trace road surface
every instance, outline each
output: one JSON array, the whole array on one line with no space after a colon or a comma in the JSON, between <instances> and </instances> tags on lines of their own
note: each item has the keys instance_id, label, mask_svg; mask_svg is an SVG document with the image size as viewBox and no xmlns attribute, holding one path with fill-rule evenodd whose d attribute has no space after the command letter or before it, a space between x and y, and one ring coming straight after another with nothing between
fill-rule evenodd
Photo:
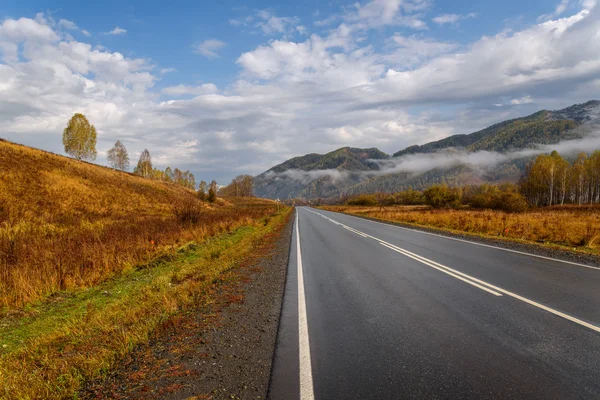
<instances>
[{"instance_id":1,"label":"road surface","mask_svg":"<svg viewBox=\"0 0 600 400\"><path fill-rule=\"evenodd\" d=\"M269 395L273 399L600 399L600 269L553 260L370 221L346 215L304 207L298 208L292 241L287 280Z\"/></svg>"}]
</instances>

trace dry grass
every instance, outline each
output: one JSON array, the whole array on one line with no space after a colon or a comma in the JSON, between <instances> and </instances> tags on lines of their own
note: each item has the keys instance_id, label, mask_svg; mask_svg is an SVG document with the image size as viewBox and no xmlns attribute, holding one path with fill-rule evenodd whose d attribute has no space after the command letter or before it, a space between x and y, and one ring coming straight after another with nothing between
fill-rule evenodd
<instances>
[{"instance_id":1,"label":"dry grass","mask_svg":"<svg viewBox=\"0 0 600 400\"><path fill-rule=\"evenodd\" d=\"M55 292L93 286L124 270L148 261L161 254L172 252L175 246L192 241L198 242L216 234L231 230L272 213L275 205L266 201L254 200L254 204L245 206L222 199L215 205L199 202L192 191L173 184L150 180L0 140L0 311L4 312L44 298Z\"/></svg>"},{"instance_id":2,"label":"dry grass","mask_svg":"<svg viewBox=\"0 0 600 400\"><path fill-rule=\"evenodd\" d=\"M420 206L415 207L411 206L375 207L347 206L329 206L322 209L370 217L378 219L422 226L446 229L480 235L498 237L523 241L542 243L546 245L567 247L588 253L598 254L600 246L600 206L587 206L583 207L573 206L542 208L520 213L508 213L500 211L463 209L459 210L449 209L435 210Z\"/></svg>"},{"instance_id":3,"label":"dry grass","mask_svg":"<svg viewBox=\"0 0 600 400\"><path fill-rule=\"evenodd\" d=\"M84 381L109 371L114 363L137 344L145 341L175 314L190 305L209 302L211 289L218 281L227 279L227 271L243 262L282 227L290 213L289 207L275 216L275 202L257 199L220 199L214 204L200 202L192 191L173 184L149 180L0 140L0 399L43 399L74 398Z\"/></svg>"},{"instance_id":4,"label":"dry grass","mask_svg":"<svg viewBox=\"0 0 600 400\"><path fill-rule=\"evenodd\" d=\"M0 318L0 399L62 399L75 398L84 381L96 378L112 369L114 364L138 344L147 341L153 333L177 321L170 318L190 307L210 303L214 285L231 279L231 269L243 263L257 253L261 254L261 248L276 239L291 214L287 207L282 213L206 240L202 245L192 244L179 249L175 254L155 261L148 266L111 279L92 289L76 291L40 305L27 307L25 316Z\"/></svg>"}]
</instances>

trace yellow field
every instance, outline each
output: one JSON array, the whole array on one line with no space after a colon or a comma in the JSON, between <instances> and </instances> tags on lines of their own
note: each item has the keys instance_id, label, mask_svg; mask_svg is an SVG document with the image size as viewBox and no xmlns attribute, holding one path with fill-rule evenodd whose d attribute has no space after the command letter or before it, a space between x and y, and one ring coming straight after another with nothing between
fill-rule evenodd
<instances>
[{"instance_id":1,"label":"yellow field","mask_svg":"<svg viewBox=\"0 0 600 400\"><path fill-rule=\"evenodd\" d=\"M0 313L42 298L59 291L92 286L124 270L146 262L161 254L172 252L174 246L193 241L201 241L205 238L243 225L272 213L275 207L273 202L255 200L253 206L244 206L221 200L216 205L200 202L192 191L177 185L143 178L0 140Z\"/></svg>"},{"instance_id":2,"label":"yellow field","mask_svg":"<svg viewBox=\"0 0 600 400\"><path fill-rule=\"evenodd\" d=\"M548 245L561 246L586 252L597 254L600 247L600 207L594 206L581 207L575 206L554 207L535 209L520 213L508 213L500 211L460 209L442 209L436 210L423 206L394 206L382 208L378 207L348 206L328 206L320 208L328 210L342 212L396 222L450 230L480 235L505 238L522 241L542 243Z\"/></svg>"}]
</instances>

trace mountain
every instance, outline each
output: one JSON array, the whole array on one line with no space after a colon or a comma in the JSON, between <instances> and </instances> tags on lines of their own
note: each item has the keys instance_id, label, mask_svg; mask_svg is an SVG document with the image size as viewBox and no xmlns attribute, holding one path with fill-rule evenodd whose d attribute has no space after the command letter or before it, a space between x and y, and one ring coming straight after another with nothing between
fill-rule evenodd
<instances>
[{"instance_id":1,"label":"mountain","mask_svg":"<svg viewBox=\"0 0 600 400\"><path fill-rule=\"evenodd\" d=\"M345 147L326 154L311 154L293 158L268 170L255 178L255 194L260 197L285 199L292 197L331 197L339 195L344 188L362 182L362 171L374 171L379 169L378 164L370 160L379 160L388 159L388 155L375 148L364 149Z\"/></svg>"},{"instance_id":2,"label":"mountain","mask_svg":"<svg viewBox=\"0 0 600 400\"><path fill-rule=\"evenodd\" d=\"M419 173L407 172L385 173L381 162L395 157L457 151L470 153L483 150L505 153L583 137L585 131L575 128L600 117L600 101L593 100L582 104L578 104L559 110L541 110L531 115L500 122L474 133L454 135L438 141L408 147L389 156L375 148L363 149L345 147L326 154L311 154L293 158L264 172L255 178L255 195L262 197L283 199L293 197L317 198L335 197L339 195L402 190L410 187L420 189L436 183L446 183L451 185L470 184L489 182L516 181L524 170L527 160L523 159L503 163L481 171L467 165L462 165L433 169Z\"/></svg>"}]
</instances>

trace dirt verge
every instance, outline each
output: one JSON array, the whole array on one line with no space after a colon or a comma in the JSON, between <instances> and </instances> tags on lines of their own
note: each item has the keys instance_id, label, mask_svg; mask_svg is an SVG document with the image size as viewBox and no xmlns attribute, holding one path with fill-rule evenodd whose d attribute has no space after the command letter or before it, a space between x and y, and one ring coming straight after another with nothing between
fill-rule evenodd
<instances>
[{"instance_id":1,"label":"dirt verge","mask_svg":"<svg viewBox=\"0 0 600 400\"><path fill-rule=\"evenodd\" d=\"M183 311L166 321L161 329L146 343L135 348L126 359L119 361L114 371L102 379L87 383L80 395L86 399L264 399L267 393L285 282L293 223L292 212L286 225L267 240L266 244L256 249L255 255L244 263L221 275L204 298L203 304Z\"/></svg>"}]
</instances>

